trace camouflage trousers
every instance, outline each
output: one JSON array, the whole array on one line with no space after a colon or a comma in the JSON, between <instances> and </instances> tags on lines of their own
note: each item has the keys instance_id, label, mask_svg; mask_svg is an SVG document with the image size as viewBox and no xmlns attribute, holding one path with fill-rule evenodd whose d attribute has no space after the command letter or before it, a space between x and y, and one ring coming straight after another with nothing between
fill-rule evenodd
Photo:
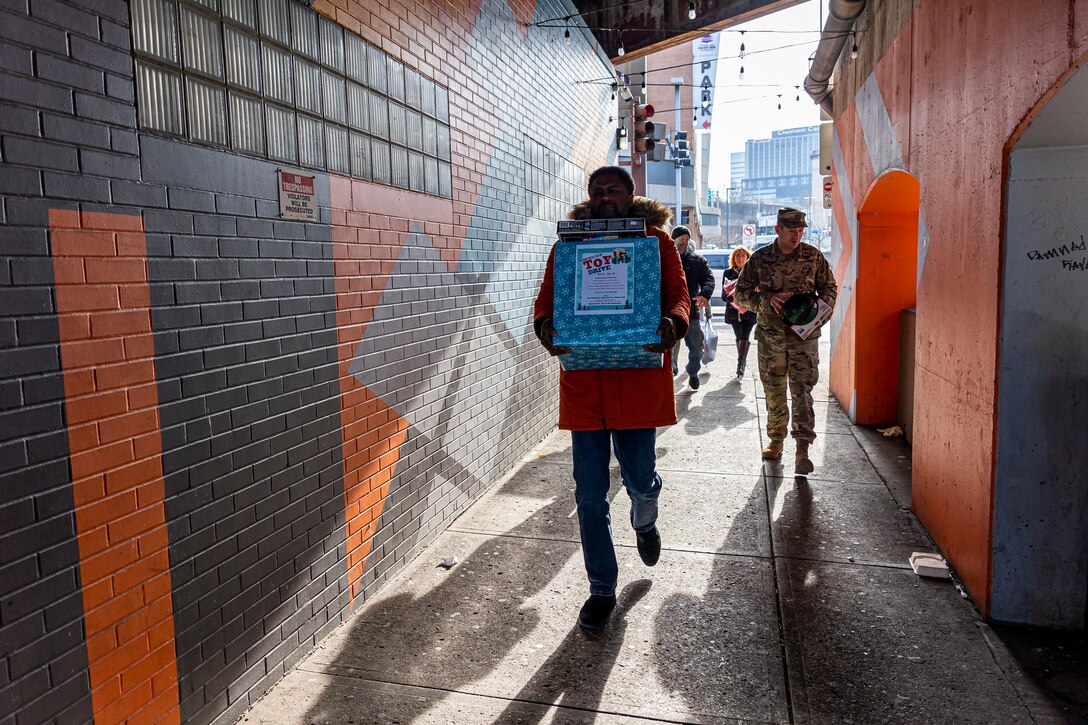
<instances>
[{"instance_id":1,"label":"camouflage trousers","mask_svg":"<svg viewBox=\"0 0 1088 725\"><path fill-rule=\"evenodd\" d=\"M792 333L782 330L767 330L757 326L756 337L758 344L758 365L761 380L765 391L768 411L767 430L768 437L773 440L781 440L785 438L790 418L786 394L788 384L792 401L792 435L796 440L811 442L815 440L815 420L811 392L818 380L818 338L803 340Z\"/></svg>"}]
</instances>

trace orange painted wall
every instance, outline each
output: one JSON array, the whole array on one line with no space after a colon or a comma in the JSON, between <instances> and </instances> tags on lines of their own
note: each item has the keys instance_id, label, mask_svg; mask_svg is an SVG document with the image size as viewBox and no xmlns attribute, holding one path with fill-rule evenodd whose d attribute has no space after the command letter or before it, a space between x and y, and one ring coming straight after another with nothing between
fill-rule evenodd
<instances>
[{"instance_id":1,"label":"orange painted wall","mask_svg":"<svg viewBox=\"0 0 1088 725\"><path fill-rule=\"evenodd\" d=\"M850 414L855 392L856 366L856 305L853 295L856 283L851 274L855 261L857 241L853 236L852 216L856 218L855 208L845 208L842 193L833 196L833 215L842 251L833 270L840 287L839 305L846 305L835 313L841 316L841 328L837 337L833 342L833 353L830 365L830 389L842 406ZM851 102L835 122L834 132L847 166L845 175L836 170L833 176L834 188L841 189L848 184L853 199L862 199L874 177L863 135L859 128L855 105Z\"/></svg>"},{"instance_id":2,"label":"orange painted wall","mask_svg":"<svg viewBox=\"0 0 1088 725\"><path fill-rule=\"evenodd\" d=\"M858 214L857 276L854 300L855 312L855 388L854 421L859 424L888 424L895 422L898 404L899 324L901 310L915 306L917 258L919 184L912 176L902 171L892 170L881 175L863 197Z\"/></svg>"},{"instance_id":3,"label":"orange painted wall","mask_svg":"<svg viewBox=\"0 0 1088 725\"><path fill-rule=\"evenodd\" d=\"M921 209L930 241L918 289L917 344L913 500L915 510L983 610L988 610L992 511L998 291L1004 160L1009 137L1034 104L1088 47L1088 0L1044 0L1034 3L954 0L920 3L874 68L907 169L921 182ZM835 114L853 193L865 188L864 138L854 144L852 105ZM882 19L902 11L904 3L870 4L865 22L881 28ZM1014 28L1031 28L1031 32L1009 35ZM868 72L855 72L859 85ZM842 374L832 376L841 390ZM869 175L886 170L869 168Z\"/></svg>"},{"instance_id":4,"label":"orange painted wall","mask_svg":"<svg viewBox=\"0 0 1088 725\"><path fill-rule=\"evenodd\" d=\"M129 722L178 723L180 718L169 561L150 300L142 219L136 216L52 210L50 218L72 478L83 594L85 634L94 720L100 725Z\"/></svg>"},{"instance_id":5,"label":"orange painted wall","mask_svg":"<svg viewBox=\"0 0 1088 725\"><path fill-rule=\"evenodd\" d=\"M917 215L894 214L886 215L861 214L858 253L858 277L855 295L856 317L856 389L855 422L859 424L890 424L896 420L898 381L900 311L914 305L917 226Z\"/></svg>"},{"instance_id":6,"label":"orange painted wall","mask_svg":"<svg viewBox=\"0 0 1088 725\"><path fill-rule=\"evenodd\" d=\"M419 225L439 250L453 250L446 262L453 268L465 235L455 236L453 202L344 177L330 176L337 305L338 355L340 374L348 579L352 603L361 591L367 559L400 452L408 431L408 422L353 377L350 370L353 355L394 268L412 223Z\"/></svg>"}]
</instances>

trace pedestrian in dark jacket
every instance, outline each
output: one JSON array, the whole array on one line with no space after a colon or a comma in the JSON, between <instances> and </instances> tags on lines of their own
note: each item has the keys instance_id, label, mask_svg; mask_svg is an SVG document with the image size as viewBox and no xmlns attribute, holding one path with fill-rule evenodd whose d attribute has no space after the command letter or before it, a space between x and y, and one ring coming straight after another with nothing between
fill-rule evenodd
<instances>
[{"instance_id":1,"label":"pedestrian in dark jacket","mask_svg":"<svg viewBox=\"0 0 1088 725\"><path fill-rule=\"evenodd\" d=\"M745 371L747 354L750 347L750 335L756 323L757 316L755 312L741 307L735 302L733 295L733 289L743 267L751 255L750 251L742 245L733 250L729 259L729 268L724 271L723 278L722 298L727 304L724 319L734 330L738 355L736 375L742 377Z\"/></svg>"},{"instance_id":2,"label":"pedestrian in dark jacket","mask_svg":"<svg viewBox=\"0 0 1088 725\"><path fill-rule=\"evenodd\" d=\"M699 388L700 382L698 375L700 368L704 342L702 329L700 323L702 314L710 315L710 307L709 300L714 291L714 282L713 273L707 260L690 246L690 232L685 226L675 226L671 233L682 263L691 299L691 312L687 333L683 339L688 349L688 362L685 369L689 377L689 385L694 390ZM678 343L673 356L673 375L678 373Z\"/></svg>"}]
</instances>

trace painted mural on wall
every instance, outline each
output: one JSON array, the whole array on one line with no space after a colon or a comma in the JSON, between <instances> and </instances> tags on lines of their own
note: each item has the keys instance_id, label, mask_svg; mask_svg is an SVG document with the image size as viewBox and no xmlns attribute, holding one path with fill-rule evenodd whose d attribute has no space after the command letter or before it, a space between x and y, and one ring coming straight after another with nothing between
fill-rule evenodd
<instances>
[{"instance_id":1,"label":"painted mural on wall","mask_svg":"<svg viewBox=\"0 0 1088 725\"><path fill-rule=\"evenodd\" d=\"M0 351L8 365L1 387L3 488L11 502L5 543L3 636L39 632L43 646L16 635L12 651L20 663L2 690L21 718L119 722L132 718L193 722L232 719L546 434L555 424L554 364L531 339L531 306L559 215L584 192L584 170L605 162L612 137L606 88L576 84L610 70L583 38L568 47L528 23L564 8L495 0L454 8L442 3L415 16L442 46L442 60L406 40L403 47L383 35L403 20L390 13L378 24L362 6L238 0L217 8L186 0L117 0L94 11L70 6L47 18L5 14L27 32L13 46L12 95L0 95L5 160L20 194L6 197L5 309L0 311ZM302 219L281 215L280 174L313 178ZM57 60L86 70L70 82L46 76ZM40 68L20 63L23 54L43 58Z\"/></svg>"}]
</instances>

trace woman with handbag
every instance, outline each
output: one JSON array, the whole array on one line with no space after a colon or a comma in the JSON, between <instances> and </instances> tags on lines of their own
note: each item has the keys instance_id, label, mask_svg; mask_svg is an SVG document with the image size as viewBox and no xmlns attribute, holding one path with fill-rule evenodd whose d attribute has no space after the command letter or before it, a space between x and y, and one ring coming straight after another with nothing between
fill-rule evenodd
<instances>
[{"instance_id":1,"label":"woman with handbag","mask_svg":"<svg viewBox=\"0 0 1088 725\"><path fill-rule=\"evenodd\" d=\"M729 261L729 268L724 271L723 280L722 299L728 304L724 316L725 321L731 325L735 333L738 356L736 376L742 377L745 371L747 354L750 347L750 336L756 322L756 313L739 306L735 302L733 298L733 291L741 270L752 254L744 246L737 246L731 254Z\"/></svg>"}]
</instances>

